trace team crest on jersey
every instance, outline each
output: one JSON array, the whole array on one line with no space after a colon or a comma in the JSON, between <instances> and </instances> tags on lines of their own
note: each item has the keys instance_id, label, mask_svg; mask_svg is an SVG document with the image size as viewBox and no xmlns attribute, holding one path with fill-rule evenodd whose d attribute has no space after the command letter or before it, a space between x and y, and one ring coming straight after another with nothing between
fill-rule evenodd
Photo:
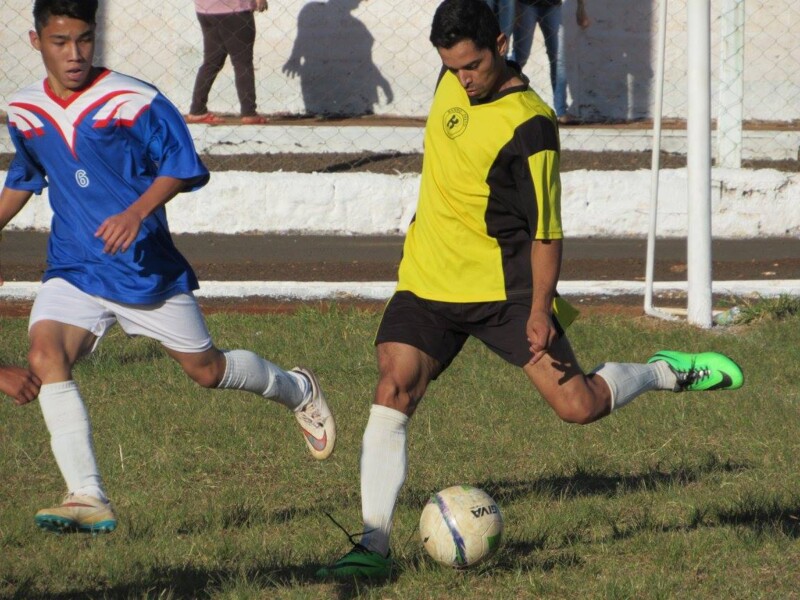
<instances>
[{"instance_id":1,"label":"team crest on jersey","mask_svg":"<svg viewBox=\"0 0 800 600\"><path fill-rule=\"evenodd\" d=\"M443 126L445 134L450 138L454 139L464 133L467 127L469 120L469 115L463 108L455 107L446 111L443 117Z\"/></svg>"}]
</instances>

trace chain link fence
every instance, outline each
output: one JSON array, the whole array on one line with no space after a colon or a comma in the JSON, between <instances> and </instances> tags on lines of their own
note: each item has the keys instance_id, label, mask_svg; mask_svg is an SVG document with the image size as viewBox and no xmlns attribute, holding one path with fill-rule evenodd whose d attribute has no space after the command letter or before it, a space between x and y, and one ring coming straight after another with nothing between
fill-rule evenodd
<instances>
[{"instance_id":1,"label":"chain link fence","mask_svg":"<svg viewBox=\"0 0 800 600\"><path fill-rule=\"evenodd\" d=\"M351 170L378 166L388 170L418 170L424 120L440 67L438 56L428 40L431 18L439 0L404 3L387 0L273 0L267 11L255 13L255 77L258 112L270 118L266 125L242 125L233 68L228 60L213 84L207 107L221 118L218 124L190 124L199 151L214 169L309 171ZM650 150L656 67L659 0L614 1L586 0L591 26L581 30L575 18L576 0L566 0L563 6L564 48L568 78L568 110L580 120L580 126L562 128L562 145L567 152L644 154ZM752 0L712 0L711 64L712 112L715 122L733 117L743 123L741 138L731 140L744 159L797 161L800 123L800 45L795 30L800 23L800 5L790 0L763 3ZM185 113L189 113L195 79L203 58L203 38L192 0L115 0L101 4L96 63L152 82ZM687 110L687 3L695 0L668 0L663 113L665 120L662 147L668 153L685 154L684 120ZM0 42L4 57L0 91L2 105L18 89L44 75L40 59L27 40L32 24L30 1L6 0ZM545 101L552 102L549 67L541 32L536 31L526 73ZM0 153L13 152L7 134L1 133Z\"/></svg>"}]
</instances>

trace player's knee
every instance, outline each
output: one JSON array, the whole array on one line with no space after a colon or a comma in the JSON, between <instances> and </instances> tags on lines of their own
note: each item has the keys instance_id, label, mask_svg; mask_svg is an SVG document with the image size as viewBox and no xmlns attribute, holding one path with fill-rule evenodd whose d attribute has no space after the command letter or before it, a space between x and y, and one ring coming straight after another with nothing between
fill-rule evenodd
<instances>
[{"instance_id":1,"label":"player's knee","mask_svg":"<svg viewBox=\"0 0 800 600\"><path fill-rule=\"evenodd\" d=\"M226 364L226 359L222 353L213 348L211 350L197 354L185 354L171 353L172 357L179 363L181 367L188 377L201 386L205 388L216 388L222 380L225 372Z\"/></svg>"},{"instance_id":2,"label":"player's knee","mask_svg":"<svg viewBox=\"0 0 800 600\"><path fill-rule=\"evenodd\" d=\"M204 368L185 369L186 374L194 381L202 387L210 389L216 388L219 384L222 378L215 372L215 370L209 367L202 367Z\"/></svg>"},{"instance_id":3,"label":"player's knee","mask_svg":"<svg viewBox=\"0 0 800 600\"><path fill-rule=\"evenodd\" d=\"M560 419L568 423L583 425L589 424L597 420L604 415L603 410L591 397L573 396L552 404L554 410Z\"/></svg>"},{"instance_id":4,"label":"player's knee","mask_svg":"<svg viewBox=\"0 0 800 600\"><path fill-rule=\"evenodd\" d=\"M389 407L408 415L412 414L417 404L418 400L412 392L389 375L382 375L376 388L375 397L375 404Z\"/></svg>"},{"instance_id":5,"label":"player's knee","mask_svg":"<svg viewBox=\"0 0 800 600\"><path fill-rule=\"evenodd\" d=\"M593 422L597 419L594 415L587 411L570 409L565 411L556 411L559 417L565 422L572 424L585 425Z\"/></svg>"},{"instance_id":6,"label":"player's knee","mask_svg":"<svg viewBox=\"0 0 800 600\"><path fill-rule=\"evenodd\" d=\"M184 371L194 382L205 388L216 388L219 384L222 378L222 374L213 362L207 362L200 364L181 364Z\"/></svg>"},{"instance_id":7,"label":"player's knee","mask_svg":"<svg viewBox=\"0 0 800 600\"><path fill-rule=\"evenodd\" d=\"M59 352L51 347L39 344L32 344L27 356L29 365L32 372L40 377L45 373L51 372L56 369L62 369L68 367L68 361L63 352Z\"/></svg>"}]
</instances>

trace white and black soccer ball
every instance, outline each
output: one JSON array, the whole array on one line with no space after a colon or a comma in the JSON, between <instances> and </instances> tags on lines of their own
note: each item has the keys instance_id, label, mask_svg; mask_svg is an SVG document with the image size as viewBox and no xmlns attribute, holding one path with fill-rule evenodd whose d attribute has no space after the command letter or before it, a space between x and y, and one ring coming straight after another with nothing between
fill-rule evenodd
<instances>
[{"instance_id":1,"label":"white and black soccer ball","mask_svg":"<svg viewBox=\"0 0 800 600\"><path fill-rule=\"evenodd\" d=\"M422 512L419 525L422 542L429 555L439 563L456 568L466 568L476 565L493 554L500 545L504 524L500 509L491 496L481 489L465 485L457 485L445 489L431 496Z\"/></svg>"}]
</instances>

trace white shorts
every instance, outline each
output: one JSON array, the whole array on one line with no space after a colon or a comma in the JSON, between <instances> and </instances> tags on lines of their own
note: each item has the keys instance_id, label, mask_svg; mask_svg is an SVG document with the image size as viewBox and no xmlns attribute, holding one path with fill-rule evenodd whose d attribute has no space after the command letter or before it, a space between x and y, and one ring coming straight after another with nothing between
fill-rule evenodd
<instances>
[{"instance_id":1,"label":"white shorts","mask_svg":"<svg viewBox=\"0 0 800 600\"><path fill-rule=\"evenodd\" d=\"M64 279L54 278L45 282L38 291L30 315L28 330L39 320L50 320L83 328L98 337L94 347L116 322L128 336L144 336L157 340L168 349L186 353L199 353L211 348L213 343L204 318L192 293L180 293L164 301L152 304L123 304L85 293Z\"/></svg>"}]
</instances>

